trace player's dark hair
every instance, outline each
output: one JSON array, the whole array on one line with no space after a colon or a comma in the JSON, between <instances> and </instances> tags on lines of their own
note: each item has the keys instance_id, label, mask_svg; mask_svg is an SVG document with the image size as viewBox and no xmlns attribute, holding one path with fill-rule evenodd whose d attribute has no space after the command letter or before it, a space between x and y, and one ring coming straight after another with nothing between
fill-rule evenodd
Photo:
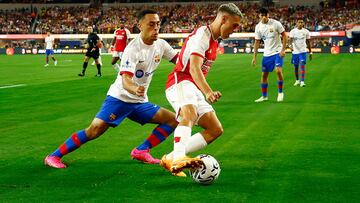
<instances>
[{"instance_id":1,"label":"player's dark hair","mask_svg":"<svg viewBox=\"0 0 360 203\"><path fill-rule=\"evenodd\" d=\"M305 22L304 18L303 17L299 17L295 20L297 21L301 20Z\"/></svg>"},{"instance_id":2,"label":"player's dark hair","mask_svg":"<svg viewBox=\"0 0 360 203\"><path fill-rule=\"evenodd\" d=\"M150 14L157 14L157 11L148 9L144 10L143 10L138 13L137 17L139 21L143 19L145 16L145 15Z\"/></svg>"},{"instance_id":3,"label":"player's dark hair","mask_svg":"<svg viewBox=\"0 0 360 203\"><path fill-rule=\"evenodd\" d=\"M259 14L267 15L269 12L269 10L265 8L260 8L258 11Z\"/></svg>"}]
</instances>

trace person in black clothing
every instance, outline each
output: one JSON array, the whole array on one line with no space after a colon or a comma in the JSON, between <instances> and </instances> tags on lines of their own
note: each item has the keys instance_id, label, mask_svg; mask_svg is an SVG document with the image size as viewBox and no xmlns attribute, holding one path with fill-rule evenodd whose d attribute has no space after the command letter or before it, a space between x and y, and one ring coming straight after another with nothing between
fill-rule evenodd
<instances>
[{"instance_id":1,"label":"person in black clothing","mask_svg":"<svg viewBox=\"0 0 360 203\"><path fill-rule=\"evenodd\" d=\"M88 36L87 42L88 46L87 51L85 55L83 66L83 68L82 72L77 75L82 77L85 76L85 72L88 64L89 59L92 58L94 59L97 67L98 73L94 76L99 77L101 77L101 66L98 59L99 59L100 52L99 54L99 48L98 46L101 40L95 32L93 32L93 29L90 25L88 28L89 35Z\"/></svg>"}]
</instances>

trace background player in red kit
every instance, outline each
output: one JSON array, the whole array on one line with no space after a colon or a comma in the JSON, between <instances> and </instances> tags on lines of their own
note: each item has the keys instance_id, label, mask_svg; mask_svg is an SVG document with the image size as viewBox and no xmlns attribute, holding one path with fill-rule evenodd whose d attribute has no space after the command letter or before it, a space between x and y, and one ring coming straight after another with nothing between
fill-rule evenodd
<instances>
[{"instance_id":1,"label":"background player in red kit","mask_svg":"<svg viewBox=\"0 0 360 203\"><path fill-rule=\"evenodd\" d=\"M130 32L125 26L123 22L120 22L120 28L116 30L115 29L114 35L114 39L113 39L111 47L113 52L112 65L114 69L118 71L119 69L119 64L117 64L117 61L122 58L122 55L126 46L129 41L130 36Z\"/></svg>"}]
</instances>

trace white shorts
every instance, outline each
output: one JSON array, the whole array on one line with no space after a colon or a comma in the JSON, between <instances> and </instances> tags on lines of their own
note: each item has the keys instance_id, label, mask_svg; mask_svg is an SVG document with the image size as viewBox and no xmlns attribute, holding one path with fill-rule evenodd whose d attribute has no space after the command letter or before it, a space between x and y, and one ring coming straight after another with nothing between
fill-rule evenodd
<instances>
[{"instance_id":1,"label":"white shorts","mask_svg":"<svg viewBox=\"0 0 360 203\"><path fill-rule=\"evenodd\" d=\"M112 57L119 57L121 60L123 52L121 52L113 51L112 54L113 52Z\"/></svg>"},{"instance_id":2,"label":"white shorts","mask_svg":"<svg viewBox=\"0 0 360 203\"><path fill-rule=\"evenodd\" d=\"M177 84L175 84L167 89L166 91L166 95L167 99L175 111L176 113L177 119L180 123L181 119L179 115L180 110L182 106L190 104L194 105L196 109L198 116L196 122L206 113L210 112L214 112L214 110L212 106L206 101L204 96L200 90L191 82L187 80L184 80Z\"/></svg>"}]
</instances>

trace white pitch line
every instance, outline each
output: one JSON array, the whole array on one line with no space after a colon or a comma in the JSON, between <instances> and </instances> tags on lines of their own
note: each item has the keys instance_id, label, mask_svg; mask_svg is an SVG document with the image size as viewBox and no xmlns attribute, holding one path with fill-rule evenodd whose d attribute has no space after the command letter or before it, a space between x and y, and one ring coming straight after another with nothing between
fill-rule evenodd
<instances>
[{"instance_id":1,"label":"white pitch line","mask_svg":"<svg viewBox=\"0 0 360 203\"><path fill-rule=\"evenodd\" d=\"M12 85L4 86L0 86L0 89L12 88L17 87L26 86L26 84L19 84L17 85Z\"/></svg>"}]
</instances>

